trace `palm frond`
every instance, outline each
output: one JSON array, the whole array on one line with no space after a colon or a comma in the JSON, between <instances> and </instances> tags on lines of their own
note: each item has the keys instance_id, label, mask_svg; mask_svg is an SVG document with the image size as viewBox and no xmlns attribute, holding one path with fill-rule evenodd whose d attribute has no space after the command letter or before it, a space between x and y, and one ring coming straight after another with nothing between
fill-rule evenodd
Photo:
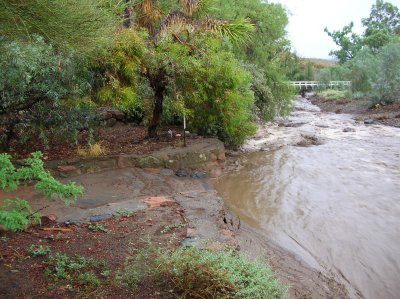
<instances>
[{"instance_id":1,"label":"palm frond","mask_svg":"<svg viewBox=\"0 0 400 299\"><path fill-rule=\"evenodd\" d=\"M181 5L183 13L187 15L188 16L193 17L196 15L203 13L211 8L213 0L180 0Z\"/></svg>"},{"instance_id":2,"label":"palm frond","mask_svg":"<svg viewBox=\"0 0 400 299\"><path fill-rule=\"evenodd\" d=\"M218 34L218 35L227 37L235 44L242 44L247 42L251 37L251 33L255 31L254 25L247 19L242 19L238 20L233 23L227 21L209 18L200 23L200 25L204 30Z\"/></svg>"},{"instance_id":3,"label":"palm frond","mask_svg":"<svg viewBox=\"0 0 400 299\"><path fill-rule=\"evenodd\" d=\"M170 33L179 33L184 31L188 31L190 32L194 31L195 27L192 20L185 15L184 13L175 11L169 14L168 15L161 23L159 28L154 37L155 41L161 39L165 37Z\"/></svg>"}]
</instances>

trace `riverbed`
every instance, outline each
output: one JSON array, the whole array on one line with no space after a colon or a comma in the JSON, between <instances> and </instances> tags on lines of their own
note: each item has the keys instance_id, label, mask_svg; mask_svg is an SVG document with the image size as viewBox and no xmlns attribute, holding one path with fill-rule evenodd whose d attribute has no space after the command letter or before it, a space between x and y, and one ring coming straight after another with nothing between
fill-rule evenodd
<instances>
[{"instance_id":1,"label":"riverbed","mask_svg":"<svg viewBox=\"0 0 400 299\"><path fill-rule=\"evenodd\" d=\"M256 137L248 142L243 148L246 153L235 161L236 170L229 172L217 181L217 189L229 208L246 224L260 231L262 236L293 252L316 270L334 273L350 288L349 297L380 298L398 298L400 291L400 129L374 124L368 125L355 121L351 115L345 114L323 113L306 99L298 99L296 110L289 118L261 127Z\"/></svg>"}]
</instances>

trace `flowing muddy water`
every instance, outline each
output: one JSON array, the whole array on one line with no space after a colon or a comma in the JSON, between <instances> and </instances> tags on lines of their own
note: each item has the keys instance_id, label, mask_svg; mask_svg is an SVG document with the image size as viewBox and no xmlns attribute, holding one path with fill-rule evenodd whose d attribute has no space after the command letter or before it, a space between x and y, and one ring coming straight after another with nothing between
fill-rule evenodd
<instances>
[{"instance_id":1,"label":"flowing muddy water","mask_svg":"<svg viewBox=\"0 0 400 299\"><path fill-rule=\"evenodd\" d=\"M312 267L336 273L366 298L400 298L400 129L376 125L366 125L355 122L350 115L321 113L305 99L297 103L298 110L286 121L262 128L254 139L243 148L253 153L244 154L236 163L237 169L220 178L217 184L218 191L230 209L249 225L261 230L266 237L298 255Z\"/></svg>"}]
</instances>

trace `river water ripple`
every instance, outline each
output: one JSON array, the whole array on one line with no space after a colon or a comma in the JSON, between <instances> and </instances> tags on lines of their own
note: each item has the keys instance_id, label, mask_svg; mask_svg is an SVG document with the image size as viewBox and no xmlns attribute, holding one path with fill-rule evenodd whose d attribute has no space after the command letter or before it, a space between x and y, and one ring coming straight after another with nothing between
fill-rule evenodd
<instances>
[{"instance_id":1,"label":"river water ripple","mask_svg":"<svg viewBox=\"0 0 400 299\"><path fill-rule=\"evenodd\" d=\"M248 153L241 158L242 167L238 170L229 173L218 181L217 188L228 206L232 210L244 221L253 226L262 230L266 236L285 248L294 252L312 266L337 273L355 288L359 290L365 298L399 298L400 294L400 129L376 125L368 126L356 123L349 115L342 115L321 113L305 101L297 105L303 110L295 112L284 125L264 127L256 139L247 144L247 149L276 149L267 151ZM302 137L318 139L323 144L306 147L295 146ZM343 128L351 128L350 132L343 132Z\"/></svg>"}]
</instances>

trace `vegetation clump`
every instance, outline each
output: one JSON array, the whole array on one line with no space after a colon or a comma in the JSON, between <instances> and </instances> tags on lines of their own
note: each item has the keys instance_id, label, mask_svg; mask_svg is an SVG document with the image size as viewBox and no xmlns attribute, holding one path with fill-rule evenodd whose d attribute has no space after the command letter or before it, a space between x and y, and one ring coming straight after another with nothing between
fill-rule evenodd
<instances>
[{"instance_id":1,"label":"vegetation clump","mask_svg":"<svg viewBox=\"0 0 400 299\"><path fill-rule=\"evenodd\" d=\"M35 189L42 191L47 199L57 197L63 200L67 206L71 204L79 196L83 194L83 188L73 183L65 185L55 179L49 172L44 169L44 165L42 159L42 154L36 151L32 156L24 161L24 166L17 168L12 164L10 155L6 154L0 154L0 188L9 192L15 191L21 182L26 184L32 181L36 181ZM0 209L0 225L4 225L5 230L20 231L26 229L29 225L40 223L40 215L37 211L33 212L31 206L27 201L19 199L10 200L5 201L4 205Z\"/></svg>"},{"instance_id":2,"label":"vegetation clump","mask_svg":"<svg viewBox=\"0 0 400 299\"><path fill-rule=\"evenodd\" d=\"M215 251L203 250L192 247L188 248L179 248L175 250L159 249L150 247L141 251L135 256L128 260L127 265L121 277L121 281L133 289L137 289L142 281L150 281L166 288L172 288L175 293L182 298L252 298L257 299L282 298L287 289L278 281L264 261L260 260L250 261L247 257L232 250L224 251Z\"/></svg>"},{"instance_id":3,"label":"vegetation clump","mask_svg":"<svg viewBox=\"0 0 400 299\"><path fill-rule=\"evenodd\" d=\"M81 286L87 289L93 289L100 286L103 282L104 284L110 274L110 271L104 261L95 261L92 259L81 256L70 257L68 255L57 252L56 254L49 257L46 263L45 276L50 279L56 285L60 283L77 286Z\"/></svg>"}]
</instances>

